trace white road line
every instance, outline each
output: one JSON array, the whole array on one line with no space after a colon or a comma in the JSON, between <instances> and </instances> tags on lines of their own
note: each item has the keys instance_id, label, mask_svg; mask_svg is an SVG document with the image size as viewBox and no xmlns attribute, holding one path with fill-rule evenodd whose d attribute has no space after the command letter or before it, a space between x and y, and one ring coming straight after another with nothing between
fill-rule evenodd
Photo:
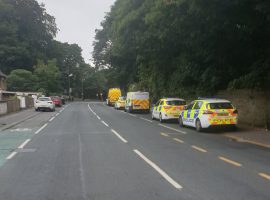
<instances>
[{"instance_id":1,"label":"white road line","mask_svg":"<svg viewBox=\"0 0 270 200\"><path fill-rule=\"evenodd\" d=\"M103 121L101 121L105 126L109 127L109 125Z\"/></svg>"},{"instance_id":2,"label":"white road line","mask_svg":"<svg viewBox=\"0 0 270 200\"><path fill-rule=\"evenodd\" d=\"M17 153L18 152L13 152L8 156L7 155L6 159L9 160L13 158Z\"/></svg>"},{"instance_id":3,"label":"white road line","mask_svg":"<svg viewBox=\"0 0 270 200\"><path fill-rule=\"evenodd\" d=\"M136 115L128 113L130 116L137 117Z\"/></svg>"},{"instance_id":4,"label":"white road line","mask_svg":"<svg viewBox=\"0 0 270 200\"><path fill-rule=\"evenodd\" d=\"M93 111L89 104L88 105L89 110L93 112Z\"/></svg>"},{"instance_id":5,"label":"white road line","mask_svg":"<svg viewBox=\"0 0 270 200\"><path fill-rule=\"evenodd\" d=\"M177 189L179 189L179 190L183 188L182 186L175 181L165 172L159 167L145 156L139 151L136 149L132 150L138 155L153 168L166 180Z\"/></svg>"},{"instance_id":6,"label":"white road line","mask_svg":"<svg viewBox=\"0 0 270 200\"><path fill-rule=\"evenodd\" d=\"M32 140L30 139L28 139L22 143L18 148L19 149L23 149L26 144Z\"/></svg>"},{"instance_id":7,"label":"white road line","mask_svg":"<svg viewBox=\"0 0 270 200\"><path fill-rule=\"evenodd\" d=\"M186 132L173 128L162 124L158 124L158 125L166 128L180 133L185 134L186 134Z\"/></svg>"},{"instance_id":8,"label":"white road line","mask_svg":"<svg viewBox=\"0 0 270 200\"><path fill-rule=\"evenodd\" d=\"M100 120L101 118L97 115L96 117Z\"/></svg>"},{"instance_id":9,"label":"white road line","mask_svg":"<svg viewBox=\"0 0 270 200\"><path fill-rule=\"evenodd\" d=\"M152 123L154 121L141 117L139 118L141 119Z\"/></svg>"},{"instance_id":10,"label":"white road line","mask_svg":"<svg viewBox=\"0 0 270 200\"><path fill-rule=\"evenodd\" d=\"M112 128L111 130L122 142L126 143L129 142L125 139L119 134L114 130Z\"/></svg>"},{"instance_id":11,"label":"white road line","mask_svg":"<svg viewBox=\"0 0 270 200\"><path fill-rule=\"evenodd\" d=\"M55 116L55 117L59 115L61 113L57 113Z\"/></svg>"},{"instance_id":12,"label":"white road line","mask_svg":"<svg viewBox=\"0 0 270 200\"><path fill-rule=\"evenodd\" d=\"M47 123L45 124L39 129L34 133L37 134L41 132L48 124Z\"/></svg>"},{"instance_id":13,"label":"white road line","mask_svg":"<svg viewBox=\"0 0 270 200\"><path fill-rule=\"evenodd\" d=\"M49 121L51 122L52 121L56 118L54 117L52 117Z\"/></svg>"}]
</instances>

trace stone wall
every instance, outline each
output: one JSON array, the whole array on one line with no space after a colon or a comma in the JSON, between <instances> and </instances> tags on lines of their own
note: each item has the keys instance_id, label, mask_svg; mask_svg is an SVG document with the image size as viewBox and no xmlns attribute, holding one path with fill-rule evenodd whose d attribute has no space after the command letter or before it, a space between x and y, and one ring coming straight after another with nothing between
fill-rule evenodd
<instances>
[{"instance_id":1,"label":"stone wall","mask_svg":"<svg viewBox=\"0 0 270 200\"><path fill-rule=\"evenodd\" d=\"M218 93L218 97L224 98L230 100L233 104L238 110L239 114L239 124L248 125L248 126L265 128L269 130L270 128L270 91L266 92L263 92L251 90L233 90L231 91L221 91Z\"/></svg>"}]
</instances>

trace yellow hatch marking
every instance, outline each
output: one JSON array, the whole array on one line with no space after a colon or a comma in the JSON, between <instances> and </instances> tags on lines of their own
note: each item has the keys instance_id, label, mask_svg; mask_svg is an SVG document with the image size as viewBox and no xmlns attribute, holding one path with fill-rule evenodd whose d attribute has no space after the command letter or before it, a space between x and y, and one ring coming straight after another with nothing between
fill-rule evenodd
<instances>
[{"instance_id":1,"label":"yellow hatch marking","mask_svg":"<svg viewBox=\"0 0 270 200\"><path fill-rule=\"evenodd\" d=\"M190 146L194 149L199 151L205 153L208 151L204 149L194 145Z\"/></svg>"},{"instance_id":2,"label":"yellow hatch marking","mask_svg":"<svg viewBox=\"0 0 270 200\"><path fill-rule=\"evenodd\" d=\"M169 135L165 133L160 133L161 135L165 137L169 137Z\"/></svg>"},{"instance_id":3,"label":"yellow hatch marking","mask_svg":"<svg viewBox=\"0 0 270 200\"><path fill-rule=\"evenodd\" d=\"M258 175L270 181L270 175L263 173L259 173Z\"/></svg>"},{"instance_id":4,"label":"yellow hatch marking","mask_svg":"<svg viewBox=\"0 0 270 200\"><path fill-rule=\"evenodd\" d=\"M173 138L174 141L175 139L175 141L180 143L184 143L185 142L177 138Z\"/></svg>"}]
</instances>

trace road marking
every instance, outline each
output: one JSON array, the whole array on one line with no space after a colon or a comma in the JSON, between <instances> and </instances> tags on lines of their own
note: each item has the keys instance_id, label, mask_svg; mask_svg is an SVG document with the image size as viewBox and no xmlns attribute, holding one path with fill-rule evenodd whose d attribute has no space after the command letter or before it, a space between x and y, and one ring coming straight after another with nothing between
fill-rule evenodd
<instances>
[{"instance_id":1,"label":"road marking","mask_svg":"<svg viewBox=\"0 0 270 200\"><path fill-rule=\"evenodd\" d=\"M175 139L175 141L180 143L184 143L184 141L177 138L173 138L174 141Z\"/></svg>"},{"instance_id":2,"label":"road marking","mask_svg":"<svg viewBox=\"0 0 270 200\"><path fill-rule=\"evenodd\" d=\"M130 116L137 117L136 115L128 113Z\"/></svg>"},{"instance_id":3,"label":"road marking","mask_svg":"<svg viewBox=\"0 0 270 200\"><path fill-rule=\"evenodd\" d=\"M17 153L18 152L13 152L8 156L7 155L6 159L9 160L13 158Z\"/></svg>"},{"instance_id":4,"label":"road marking","mask_svg":"<svg viewBox=\"0 0 270 200\"><path fill-rule=\"evenodd\" d=\"M182 186L175 181L165 172L158 166L150 160L139 151L136 149L132 150L138 155L147 163L153 168L166 180L177 189L179 189L179 190L183 188Z\"/></svg>"},{"instance_id":5,"label":"road marking","mask_svg":"<svg viewBox=\"0 0 270 200\"><path fill-rule=\"evenodd\" d=\"M120 134L115 131L116 130L111 129L111 130L122 142L126 143L129 142L120 135Z\"/></svg>"},{"instance_id":6,"label":"road marking","mask_svg":"<svg viewBox=\"0 0 270 200\"><path fill-rule=\"evenodd\" d=\"M28 139L22 143L18 148L19 149L23 149L26 144L32 140L30 139Z\"/></svg>"},{"instance_id":7,"label":"road marking","mask_svg":"<svg viewBox=\"0 0 270 200\"><path fill-rule=\"evenodd\" d=\"M237 141L239 141L255 145L261 146L266 148L270 148L270 145L254 141L250 140L247 140L240 137L229 135L225 135L225 137L233 139Z\"/></svg>"},{"instance_id":8,"label":"road marking","mask_svg":"<svg viewBox=\"0 0 270 200\"><path fill-rule=\"evenodd\" d=\"M185 134L187 133L185 132L174 128L161 124L157 124L160 126L164 127L168 129L173 130L180 133Z\"/></svg>"},{"instance_id":9,"label":"road marking","mask_svg":"<svg viewBox=\"0 0 270 200\"><path fill-rule=\"evenodd\" d=\"M109 127L109 125L103 121L101 121L105 126Z\"/></svg>"},{"instance_id":10,"label":"road marking","mask_svg":"<svg viewBox=\"0 0 270 200\"><path fill-rule=\"evenodd\" d=\"M34 133L37 134L41 132L48 124L47 123L45 124L39 129Z\"/></svg>"},{"instance_id":11,"label":"road marking","mask_svg":"<svg viewBox=\"0 0 270 200\"><path fill-rule=\"evenodd\" d=\"M57 113L55 116L55 117L59 115L61 113Z\"/></svg>"},{"instance_id":12,"label":"road marking","mask_svg":"<svg viewBox=\"0 0 270 200\"><path fill-rule=\"evenodd\" d=\"M258 175L270 181L270 175L263 173L259 173Z\"/></svg>"},{"instance_id":13,"label":"road marking","mask_svg":"<svg viewBox=\"0 0 270 200\"><path fill-rule=\"evenodd\" d=\"M51 122L52 121L56 118L54 117L52 117L49 121Z\"/></svg>"},{"instance_id":14,"label":"road marking","mask_svg":"<svg viewBox=\"0 0 270 200\"><path fill-rule=\"evenodd\" d=\"M165 137L169 137L169 135L165 133L161 133L159 134Z\"/></svg>"},{"instance_id":15,"label":"road marking","mask_svg":"<svg viewBox=\"0 0 270 200\"><path fill-rule=\"evenodd\" d=\"M194 149L199 151L205 153L208 151L200 147L194 145L190 146Z\"/></svg>"},{"instance_id":16,"label":"road marking","mask_svg":"<svg viewBox=\"0 0 270 200\"><path fill-rule=\"evenodd\" d=\"M139 118L141 119L152 123L154 121L141 117Z\"/></svg>"},{"instance_id":17,"label":"road marking","mask_svg":"<svg viewBox=\"0 0 270 200\"><path fill-rule=\"evenodd\" d=\"M101 119L97 114L96 117L100 120Z\"/></svg>"},{"instance_id":18,"label":"road marking","mask_svg":"<svg viewBox=\"0 0 270 200\"><path fill-rule=\"evenodd\" d=\"M224 161L235 166L240 167L243 165L239 163L234 161L221 156L219 156L219 159Z\"/></svg>"},{"instance_id":19,"label":"road marking","mask_svg":"<svg viewBox=\"0 0 270 200\"><path fill-rule=\"evenodd\" d=\"M96 116L98 115L96 113L92 111L92 113Z\"/></svg>"},{"instance_id":20,"label":"road marking","mask_svg":"<svg viewBox=\"0 0 270 200\"><path fill-rule=\"evenodd\" d=\"M88 107L91 112L93 112L93 111L89 104L88 103Z\"/></svg>"}]
</instances>

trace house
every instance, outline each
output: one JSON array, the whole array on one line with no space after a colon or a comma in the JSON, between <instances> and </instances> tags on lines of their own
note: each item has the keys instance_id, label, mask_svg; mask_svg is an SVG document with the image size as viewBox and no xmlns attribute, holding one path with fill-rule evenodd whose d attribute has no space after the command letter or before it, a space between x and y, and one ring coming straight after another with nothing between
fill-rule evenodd
<instances>
[{"instance_id":1,"label":"house","mask_svg":"<svg viewBox=\"0 0 270 200\"><path fill-rule=\"evenodd\" d=\"M3 73L2 72L0 69L0 90L6 90L7 88L6 82L7 76Z\"/></svg>"}]
</instances>

